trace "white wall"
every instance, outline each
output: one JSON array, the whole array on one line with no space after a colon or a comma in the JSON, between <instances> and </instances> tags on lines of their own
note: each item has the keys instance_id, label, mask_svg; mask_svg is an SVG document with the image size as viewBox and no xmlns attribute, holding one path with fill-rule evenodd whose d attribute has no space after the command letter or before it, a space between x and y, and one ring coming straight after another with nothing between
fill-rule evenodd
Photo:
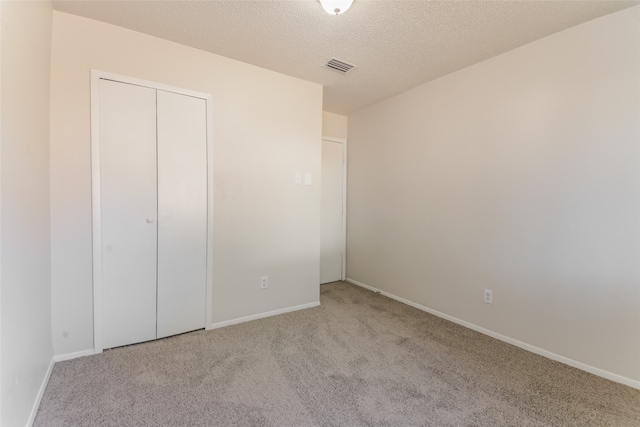
<instances>
[{"instance_id":1,"label":"white wall","mask_svg":"<svg viewBox=\"0 0 640 427\"><path fill-rule=\"evenodd\" d=\"M580 25L434 81L349 116L348 277L352 279L511 338L637 382L640 375L640 6ZM482 303L485 287L494 291L494 305Z\"/></svg>"},{"instance_id":2,"label":"white wall","mask_svg":"<svg viewBox=\"0 0 640 427\"><path fill-rule=\"evenodd\" d=\"M322 87L317 85L136 32L76 16L54 12L53 22L51 116L51 196L53 335L55 354L66 354L93 348L92 315L90 135L90 68L102 70L212 94L214 113L214 267L213 322L217 323L266 312L319 301L319 259L320 187L294 185L295 172L308 172L319 178L321 157L322 107ZM269 289L259 289L260 275L269 275Z\"/></svg>"},{"instance_id":3,"label":"white wall","mask_svg":"<svg viewBox=\"0 0 640 427\"><path fill-rule=\"evenodd\" d=\"M347 139L348 121L347 115L345 116L327 112L323 112L322 129L322 137L329 137L341 139Z\"/></svg>"},{"instance_id":4,"label":"white wall","mask_svg":"<svg viewBox=\"0 0 640 427\"><path fill-rule=\"evenodd\" d=\"M53 356L51 336L49 188L49 85L52 8L50 2L25 1L21 2L1 1L1 68L0 101L2 114L1 121L0 201L2 210L0 218L2 267L0 281L2 295L1 308L1 365L2 377L0 395L2 405L1 426L26 426L45 379Z\"/></svg>"}]
</instances>

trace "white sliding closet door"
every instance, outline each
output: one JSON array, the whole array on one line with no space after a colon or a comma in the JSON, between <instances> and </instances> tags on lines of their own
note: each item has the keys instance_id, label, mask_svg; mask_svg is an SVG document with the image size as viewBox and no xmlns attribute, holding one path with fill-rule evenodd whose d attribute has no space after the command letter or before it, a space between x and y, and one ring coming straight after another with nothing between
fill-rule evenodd
<instances>
[{"instance_id":1,"label":"white sliding closet door","mask_svg":"<svg viewBox=\"0 0 640 427\"><path fill-rule=\"evenodd\" d=\"M155 339L203 328L206 322L208 212L207 107L204 99L143 86L101 79L99 84L100 226L101 275L103 335L101 348L111 348Z\"/></svg>"},{"instance_id":2,"label":"white sliding closet door","mask_svg":"<svg viewBox=\"0 0 640 427\"><path fill-rule=\"evenodd\" d=\"M157 334L159 338L205 327L207 220L207 162L206 139L206 102L202 99L158 90L157 106L158 128L158 273Z\"/></svg>"},{"instance_id":3,"label":"white sliding closet door","mask_svg":"<svg viewBox=\"0 0 640 427\"><path fill-rule=\"evenodd\" d=\"M156 133L156 90L148 88L105 80L100 81L100 142L102 250L103 312L104 324L103 347L107 348L156 339L156 267L157 228Z\"/></svg>"}]
</instances>

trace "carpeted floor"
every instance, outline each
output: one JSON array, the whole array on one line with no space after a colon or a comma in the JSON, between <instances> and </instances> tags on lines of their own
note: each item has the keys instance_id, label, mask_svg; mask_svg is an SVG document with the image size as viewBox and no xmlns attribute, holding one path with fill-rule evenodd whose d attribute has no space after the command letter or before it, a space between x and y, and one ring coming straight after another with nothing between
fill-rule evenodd
<instances>
[{"instance_id":1,"label":"carpeted floor","mask_svg":"<svg viewBox=\"0 0 640 427\"><path fill-rule=\"evenodd\" d=\"M56 363L34 426L532 426L640 426L640 390L617 384L525 351L363 289L342 282L321 286L321 306L211 331L200 331L157 341L116 349L98 355Z\"/></svg>"}]
</instances>

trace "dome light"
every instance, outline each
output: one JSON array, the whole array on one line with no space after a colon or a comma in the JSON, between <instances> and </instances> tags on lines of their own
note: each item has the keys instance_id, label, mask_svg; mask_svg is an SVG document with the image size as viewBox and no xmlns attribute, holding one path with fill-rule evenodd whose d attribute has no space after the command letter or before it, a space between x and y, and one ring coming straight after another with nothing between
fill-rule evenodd
<instances>
[{"instance_id":1,"label":"dome light","mask_svg":"<svg viewBox=\"0 0 640 427\"><path fill-rule=\"evenodd\" d=\"M352 4L354 0L319 0L322 6L326 12L333 15L337 15L341 14L345 12L349 9Z\"/></svg>"}]
</instances>

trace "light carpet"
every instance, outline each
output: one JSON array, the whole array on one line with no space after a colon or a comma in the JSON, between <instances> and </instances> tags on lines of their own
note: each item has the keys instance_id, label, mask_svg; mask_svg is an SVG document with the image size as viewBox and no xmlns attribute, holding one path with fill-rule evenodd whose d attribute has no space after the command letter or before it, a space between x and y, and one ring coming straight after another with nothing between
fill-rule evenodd
<instances>
[{"instance_id":1,"label":"light carpet","mask_svg":"<svg viewBox=\"0 0 640 427\"><path fill-rule=\"evenodd\" d=\"M640 390L621 385L536 355L358 287L342 282L321 286L321 306L210 331L199 331L156 341L107 351L102 354L56 363L38 413L34 426L501 426L640 426Z\"/></svg>"}]
</instances>

